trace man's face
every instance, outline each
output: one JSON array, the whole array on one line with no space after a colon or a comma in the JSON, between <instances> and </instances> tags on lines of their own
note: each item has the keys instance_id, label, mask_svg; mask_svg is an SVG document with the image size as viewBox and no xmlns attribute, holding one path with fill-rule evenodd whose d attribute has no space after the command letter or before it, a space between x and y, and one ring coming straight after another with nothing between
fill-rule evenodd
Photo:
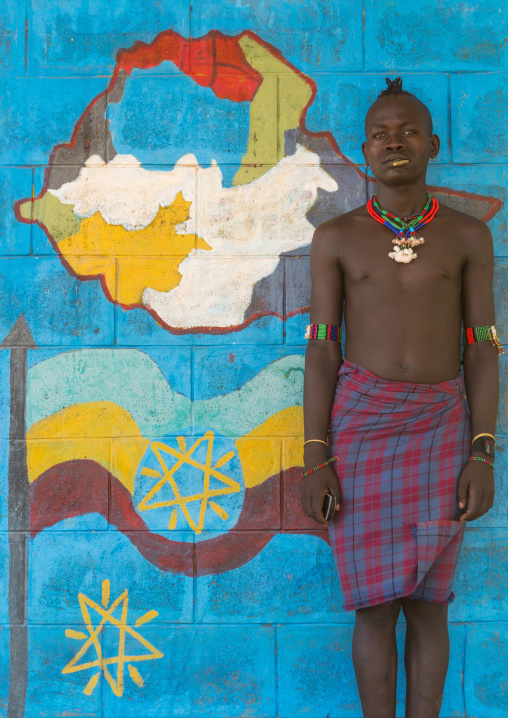
<instances>
[{"instance_id":1,"label":"man's face","mask_svg":"<svg viewBox=\"0 0 508 718\"><path fill-rule=\"evenodd\" d=\"M436 156L439 150L439 139L436 134L431 134L431 122L424 106L416 99L406 95L390 95L379 98L368 111L366 119L366 141L362 145L363 154L377 180L388 186L398 186L412 184L425 175L430 156Z\"/></svg>"}]
</instances>

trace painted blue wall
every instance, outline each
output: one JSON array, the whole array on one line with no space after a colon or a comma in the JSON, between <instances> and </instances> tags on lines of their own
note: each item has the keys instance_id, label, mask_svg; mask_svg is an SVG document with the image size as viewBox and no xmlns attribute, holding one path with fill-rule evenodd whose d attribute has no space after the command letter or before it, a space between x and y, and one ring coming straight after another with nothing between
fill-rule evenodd
<instances>
[{"instance_id":1,"label":"painted blue wall","mask_svg":"<svg viewBox=\"0 0 508 718\"><path fill-rule=\"evenodd\" d=\"M272 70L273 102L285 100L282 80L297 69L318 87L304 119L308 133L330 132L341 151L321 154L321 164L336 180L344 200L355 206L365 201L371 185L350 168L360 164L364 113L389 76L402 75L405 86L429 104L443 148L427 179L466 211L488 218L495 242L497 323L502 343L508 343L507 207L508 169L508 7L491 1L466 5L438 2L334 0L178 0L142 3L124 0L4 0L1 33L0 276L0 343L23 314L38 349L28 349L27 428L73 403L100 402L106 395L99 386L106 361L82 352L111 350L109 397L133 417L139 433L89 435L85 419L81 434L29 435L29 465L44 466L39 449L63 457L72 438L76 461L108 456L101 496L93 495L96 475L84 482L76 504L94 508L73 510L69 483L30 496L34 513L44 500L59 519L50 522L27 540L26 608L16 619L28 636L26 705L13 718L69 715L108 718L212 718L238 716L360 718L361 711L349 654L354 614L343 612L341 592L326 537L301 517L296 483L294 442L301 442L301 424L277 417L282 410L300 417L303 331L308 319L308 244L282 258L279 269L257 285L251 313L240 326L169 328L142 307L127 309L108 299L100 283L71 272L36 219L34 203L24 221L15 217L15 203L41 194L55 145L69 142L81 115L110 86L117 51L171 29L187 39L216 31L232 37L250 30L286 62L286 70ZM451 660L441 715L498 718L508 715L508 628L507 357L501 359L502 392L499 412L496 506L468 528L454 588L457 597L450 609ZM167 171L187 152L204 168L215 158L223 171L223 188L231 188L249 137L249 103L219 98L168 61L154 68L133 70L121 103L109 105L107 114L117 154L134 154L146 170ZM227 505L229 523L218 514L198 532L179 520L176 533L154 514L145 528L116 513L130 492L115 483L118 445L130 458L144 441L163 440L176 448L178 435L190 443L212 429L221 452L238 452L230 475L246 485ZM12 613L9 609L9 549L13 544L8 505L10 452L26 438L8 433L12 391L21 391L10 382L11 348L0 348L0 716L18 689L9 682ZM271 487L255 505L247 529L235 527L256 466L241 449L245 439L255 442L267 468L257 486ZM398 716L404 715L404 670L399 659ZM172 561L179 550L185 569L161 568L161 555ZM81 657L75 657L102 619L107 623ZM154 537L167 541L157 554L139 547ZM156 466L140 449L139 471L129 477L137 483L143 468ZM65 378L51 360L70 352ZM111 613L111 604L127 590L128 606L122 620L122 602ZM326 196L320 205L323 218L336 207ZM260 163L275 167L283 154L274 152ZM136 380L140 354L149 378ZM109 675L97 662L100 651L109 662ZM122 681L118 660L122 650L127 657ZM397 633L402 657L404 627L402 619ZM230 534L229 549L213 548ZM264 133L272 119L267 99Z\"/></svg>"}]
</instances>

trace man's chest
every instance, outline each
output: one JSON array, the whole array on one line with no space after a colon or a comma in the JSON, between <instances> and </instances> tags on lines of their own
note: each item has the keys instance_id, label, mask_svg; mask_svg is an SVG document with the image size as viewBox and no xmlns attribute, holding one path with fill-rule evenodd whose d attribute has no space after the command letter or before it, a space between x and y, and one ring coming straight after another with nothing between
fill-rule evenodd
<instances>
[{"instance_id":1,"label":"man's chest","mask_svg":"<svg viewBox=\"0 0 508 718\"><path fill-rule=\"evenodd\" d=\"M465 260L463 247L460 238L431 231L431 227L426 227L418 234L424 238L424 242L412 249L417 256L408 263L398 262L388 255L394 251L394 233L382 228L369 234L363 234L349 240L341 256L341 264L347 288L375 286L383 285L394 288L400 287L405 290L424 291L431 291L437 288L449 286L455 288L460 283Z\"/></svg>"}]
</instances>

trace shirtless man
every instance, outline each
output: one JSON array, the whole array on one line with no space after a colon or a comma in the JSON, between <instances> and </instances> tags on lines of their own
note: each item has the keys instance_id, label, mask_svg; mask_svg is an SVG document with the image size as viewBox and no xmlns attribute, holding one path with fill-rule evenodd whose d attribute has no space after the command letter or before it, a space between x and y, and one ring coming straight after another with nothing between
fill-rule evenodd
<instances>
[{"instance_id":1,"label":"shirtless man","mask_svg":"<svg viewBox=\"0 0 508 718\"><path fill-rule=\"evenodd\" d=\"M498 398L498 349L494 325L493 278L493 246L490 231L483 222L442 205L424 226L405 236L425 238L418 246L394 248L395 231L382 224L384 210L401 219L420 214L428 201L426 178L427 163L438 155L440 145L428 108L405 89L397 77L370 107L365 120L366 139L361 150L377 181L377 207L368 204L317 227L311 249L312 294L310 316L312 337L328 333L321 325L339 327L345 310L346 339L344 361L340 342L311 337L307 349L304 400L305 432L304 460L306 473L335 456L339 459L303 477L303 502L306 513L320 523L328 523L323 516L323 501L328 492L337 498L337 511L330 524L331 539L347 610L356 610L352 655L364 718L395 718L397 653L394 629L401 609L406 619L405 665L407 681L406 718L438 718L449 659L447 610L454 596L451 587L466 522L479 518L492 507L494 495L493 450ZM460 374L462 322L470 342L464 347L464 378L469 408L467 413ZM391 253L404 250L406 262Z\"/></svg>"}]
</instances>

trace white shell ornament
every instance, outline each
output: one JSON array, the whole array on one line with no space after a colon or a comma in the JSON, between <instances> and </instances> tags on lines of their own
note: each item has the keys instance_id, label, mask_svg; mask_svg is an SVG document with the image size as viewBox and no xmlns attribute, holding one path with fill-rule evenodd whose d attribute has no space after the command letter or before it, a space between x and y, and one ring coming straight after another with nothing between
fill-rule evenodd
<instances>
[{"instance_id":1,"label":"white shell ornament","mask_svg":"<svg viewBox=\"0 0 508 718\"><path fill-rule=\"evenodd\" d=\"M423 237L417 237L414 233L408 238L402 239L398 237L392 240L393 244L395 244L394 250L388 253L389 257L400 263L408 263L417 258L418 254L413 251L413 247L417 246L424 243Z\"/></svg>"},{"instance_id":2,"label":"white shell ornament","mask_svg":"<svg viewBox=\"0 0 508 718\"><path fill-rule=\"evenodd\" d=\"M417 253L414 252L412 248L407 248L401 249L400 247L396 246L393 251L388 254L389 257L400 263L408 263L417 258Z\"/></svg>"}]
</instances>

